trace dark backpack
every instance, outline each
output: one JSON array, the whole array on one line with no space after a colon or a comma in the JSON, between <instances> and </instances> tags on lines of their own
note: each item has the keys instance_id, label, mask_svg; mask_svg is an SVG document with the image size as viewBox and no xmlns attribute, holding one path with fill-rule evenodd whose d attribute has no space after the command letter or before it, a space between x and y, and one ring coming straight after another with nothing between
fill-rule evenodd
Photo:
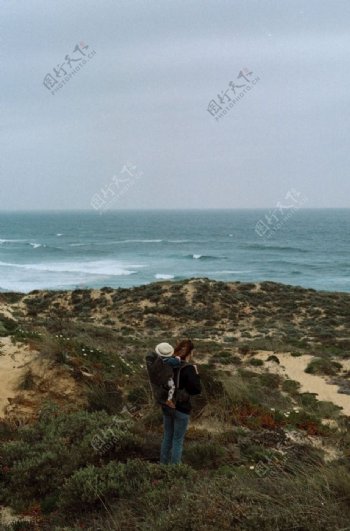
<instances>
[{"instance_id":1,"label":"dark backpack","mask_svg":"<svg viewBox=\"0 0 350 531\"><path fill-rule=\"evenodd\" d=\"M176 369L176 380L174 377L174 372L173 368L163 362L162 358L157 353L151 353L146 356L146 364L153 395L157 404L165 404L168 397L169 388L168 383L169 378L174 378L175 388L175 394L174 399L176 400L180 399L182 401L185 393L188 393L183 390L178 390L180 374L182 367L186 365L185 363L178 369ZM178 397L178 393L182 395Z\"/></svg>"}]
</instances>

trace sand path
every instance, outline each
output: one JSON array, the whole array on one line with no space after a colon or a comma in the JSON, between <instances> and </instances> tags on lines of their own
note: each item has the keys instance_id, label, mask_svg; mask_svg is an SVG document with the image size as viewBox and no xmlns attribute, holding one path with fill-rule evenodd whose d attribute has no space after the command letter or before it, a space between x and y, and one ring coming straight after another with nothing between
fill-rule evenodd
<instances>
[{"instance_id":1,"label":"sand path","mask_svg":"<svg viewBox=\"0 0 350 531\"><path fill-rule=\"evenodd\" d=\"M318 375L310 374L304 372L308 364L315 356L306 355L294 357L289 353L285 353L265 351L260 351L254 356L265 361L265 366L270 372L274 372L285 376L300 383L300 392L316 393L318 400L327 401L331 402L343 409L342 413L350 417L350 395L337 393L340 386L328 383L326 377ZM280 365L272 361L266 362L267 357L274 353L280 361ZM341 361L344 368L348 368L348 364Z\"/></svg>"}]
</instances>

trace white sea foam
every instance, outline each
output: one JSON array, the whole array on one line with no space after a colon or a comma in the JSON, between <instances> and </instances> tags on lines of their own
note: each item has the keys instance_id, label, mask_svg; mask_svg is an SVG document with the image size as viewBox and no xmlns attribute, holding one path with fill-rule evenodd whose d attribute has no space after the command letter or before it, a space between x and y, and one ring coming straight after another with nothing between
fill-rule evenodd
<instances>
[{"instance_id":1,"label":"white sea foam","mask_svg":"<svg viewBox=\"0 0 350 531\"><path fill-rule=\"evenodd\" d=\"M199 259L203 256L201 254L193 254L193 259Z\"/></svg>"},{"instance_id":2,"label":"white sea foam","mask_svg":"<svg viewBox=\"0 0 350 531\"><path fill-rule=\"evenodd\" d=\"M31 242L25 239L0 239L0 245L6 244L9 243L23 243L23 244L32 246L33 248L37 248L42 246L46 247L46 245L41 244L33 242Z\"/></svg>"},{"instance_id":3,"label":"white sea foam","mask_svg":"<svg viewBox=\"0 0 350 531\"><path fill-rule=\"evenodd\" d=\"M143 267L142 265L125 266L119 262L108 260L100 260L102 261L78 262L50 262L34 264L17 264L4 262L0 262L0 266L7 267L16 268L33 271L37 271L51 273L84 273L90 275L118 276L123 275L131 275L137 273L136 271L128 269L128 267L134 267L132 268Z\"/></svg>"},{"instance_id":4,"label":"white sea foam","mask_svg":"<svg viewBox=\"0 0 350 531\"><path fill-rule=\"evenodd\" d=\"M218 270L220 271L207 272L208 275L212 275L229 274L237 274L246 273L250 273L253 271L249 270Z\"/></svg>"},{"instance_id":5,"label":"white sea foam","mask_svg":"<svg viewBox=\"0 0 350 531\"><path fill-rule=\"evenodd\" d=\"M72 262L42 262L33 264L29 263L21 264L17 263L0 261L1 290L27 292L37 289L73 289L80 286L84 286L101 285L102 281L105 285L118 283L118 278L123 278L127 279L130 275L136 274L143 265L126 263L114 260L94 260L96 261Z\"/></svg>"},{"instance_id":6,"label":"white sea foam","mask_svg":"<svg viewBox=\"0 0 350 531\"><path fill-rule=\"evenodd\" d=\"M120 240L114 241L109 242L108 240L103 243L103 245L114 244L134 243L160 243L164 240L160 239L128 239L124 240Z\"/></svg>"},{"instance_id":7,"label":"white sea foam","mask_svg":"<svg viewBox=\"0 0 350 531\"><path fill-rule=\"evenodd\" d=\"M25 242L28 240L22 239L0 239L0 244L9 243Z\"/></svg>"},{"instance_id":8,"label":"white sea foam","mask_svg":"<svg viewBox=\"0 0 350 531\"><path fill-rule=\"evenodd\" d=\"M128 239L124 240L114 240L112 241L106 240L102 242L96 242L74 243L70 243L69 246L84 246L88 245L99 246L106 246L114 244L136 243L160 243L164 240L158 239Z\"/></svg>"},{"instance_id":9,"label":"white sea foam","mask_svg":"<svg viewBox=\"0 0 350 531\"><path fill-rule=\"evenodd\" d=\"M192 241L193 240L185 239L180 239L178 240L167 240L168 243L188 243Z\"/></svg>"},{"instance_id":10,"label":"white sea foam","mask_svg":"<svg viewBox=\"0 0 350 531\"><path fill-rule=\"evenodd\" d=\"M160 239L127 239L123 240L117 240L109 241L107 240L103 242L97 242L93 244L95 245L103 245L114 244L133 243L160 243L164 240Z\"/></svg>"},{"instance_id":11,"label":"white sea foam","mask_svg":"<svg viewBox=\"0 0 350 531\"><path fill-rule=\"evenodd\" d=\"M128 240L121 241L124 243L132 242L139 243L159 243L163 241L162 239L138 239L140 240L135 239L132 239Z\"/></svg>"},{"instance_id":12,"label":"white sea foam","mask_svg":"<svg viewBox=\"0 0 350 531\"><path fill-rule=\"evenodd\" d=\"M174 275L168 274L164 274L158 273L153 276L157 279L167 280L170 280L175 278Z\"/></svg>"}]
</instances>

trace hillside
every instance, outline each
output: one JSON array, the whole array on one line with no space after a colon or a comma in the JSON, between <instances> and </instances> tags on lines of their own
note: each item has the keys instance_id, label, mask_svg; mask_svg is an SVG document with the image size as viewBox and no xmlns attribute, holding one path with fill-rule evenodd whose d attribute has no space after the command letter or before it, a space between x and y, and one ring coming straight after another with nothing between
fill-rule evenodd
<instances>
[{"instance_id":1,"label":"hillside","mask_svg":"<svg viewBox=\"0 0 350 531\"><path fill-rule=\"evenodd\" d=\"M162 282L129 289L76 290L71 292L35 291L28 294L0 293L0 357L1 477L0 490L4 529L24 528L31 529L230 529L344 529L350 518L350 438L348 433L350 413L350 294L323 292L269 282L242 284L195 279L178 282ZM205 389L194 402L194 411L185 444L184 463L175 471L157 464L162 427L159 411L153 405L144 365L144 355L160 341L174 342L188 336L195 342L195 356ZM18 515L9 517L11 507Z\"/></svg>"}]
</instances>

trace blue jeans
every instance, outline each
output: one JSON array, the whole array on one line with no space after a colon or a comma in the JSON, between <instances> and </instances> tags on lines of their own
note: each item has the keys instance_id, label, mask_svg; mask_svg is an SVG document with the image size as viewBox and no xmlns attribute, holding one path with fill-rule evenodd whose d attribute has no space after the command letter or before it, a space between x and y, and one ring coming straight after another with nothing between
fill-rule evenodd
<instances>
[{"instance_id":1,"label":"blue jeans","mask_svg":"<svg viewBox=\"0 0 350 531\"><path fill-rule=\"evenodd\" d=\"M183 443L189 420L190 415L176 410L169 411L170 408L163 407L163 419L164 433L161 447L160 462L162 464L177 464L181 462Z\"/></svg>"}]
</instances>

